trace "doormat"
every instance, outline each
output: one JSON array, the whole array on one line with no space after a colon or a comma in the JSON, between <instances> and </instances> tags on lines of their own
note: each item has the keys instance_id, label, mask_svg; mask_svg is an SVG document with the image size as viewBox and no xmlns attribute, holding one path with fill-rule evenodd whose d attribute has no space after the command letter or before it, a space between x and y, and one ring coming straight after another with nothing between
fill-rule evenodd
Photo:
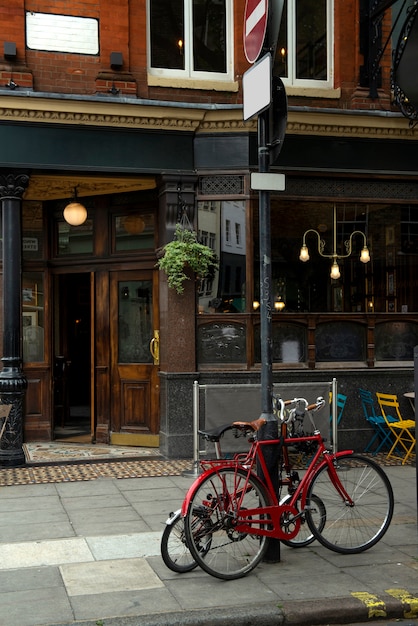
<instances>
[{"instance_id":1,"label":"doormat","mask_svg":"<svg viewBox=\"0 0 418 626\"><path fill-rule=\"evenodd\" d=\"M27 464L52 463L62 462L98 460L138 459L145 458L157 458L162 457L157 448L151 448L120 446L114 446L102 444L84 444L66 443L61 441L59 442L53 442L27 443L23 444L23 448Z\"/></svg>"},{"instance_id":2,"label":"doormat","mask_svg":"<svg viewBox=\"0 0 418 626\"><path fill-rule=\"evenodd\" d=\"M0 469L0 487L5 486L88 481L104 478L115 479L124 479L182 475L186 471L190 471L193 463L189 460L144 459L140 460L126 459L121 460L98 462L85 461L56 464L50 463L39 465L34 464L21 467L6 469Z\"/></svg>"}]
</instances>

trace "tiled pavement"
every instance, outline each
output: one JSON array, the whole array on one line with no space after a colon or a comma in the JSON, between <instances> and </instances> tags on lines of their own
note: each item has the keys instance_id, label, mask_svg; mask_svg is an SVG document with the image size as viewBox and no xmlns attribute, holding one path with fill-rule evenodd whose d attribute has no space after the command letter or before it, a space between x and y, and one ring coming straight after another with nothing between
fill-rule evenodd
<instances>
[{"instance_id":1,"label":"tiled pavement","mask_svg":"<svg viewBox=\"0 0 418 626\"><path fill-rule=\"evenodd\" d=\"M349 613L352 623L376 616L418 617L418 566L416 508L416 469L412 461L406 466L386 466L394 489L396 504L393 522L388 532L379 544L365 554L345 556L330 552L316 542L307 548L295 550L283 546L281 563L275 564L262 563L245 579L227 582L212 578L199 569L181 576L167 569L160 556L160 542L165 520L170 512L178 507L193 477L182 474L193 467L190 460L148 459L35 466L0 470L1 497L0 502L0 626L97 626L155 626L185 624L192 626L268 625L285 624L343 623Z\"/></svg>"}]
</instances>

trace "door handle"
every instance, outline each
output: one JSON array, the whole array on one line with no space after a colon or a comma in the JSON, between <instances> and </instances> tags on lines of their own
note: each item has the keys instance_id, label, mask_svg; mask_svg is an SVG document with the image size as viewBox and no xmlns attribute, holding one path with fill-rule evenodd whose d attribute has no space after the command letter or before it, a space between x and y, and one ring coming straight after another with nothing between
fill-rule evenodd
<instances>
[{"instance_id":1,"label":"door handle","mask_svg":"<svg viewBox=\"0 0 418 626\"><path fill-rule=\"evenodd\" d=\"M154 330L154 335L150 342L150 351L154 361L154 365L159 365L159 330Z\"/></svg>"}]
</instances>

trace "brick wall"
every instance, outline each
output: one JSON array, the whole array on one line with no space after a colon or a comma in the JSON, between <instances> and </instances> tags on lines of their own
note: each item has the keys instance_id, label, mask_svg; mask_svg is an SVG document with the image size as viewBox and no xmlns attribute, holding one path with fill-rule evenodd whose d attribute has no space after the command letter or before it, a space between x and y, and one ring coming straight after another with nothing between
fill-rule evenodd
<instances>
[{"instance_id":1,"label":"brick wall","mask_svg":"<svg viewBox=\"0 0 418 626\"><path fill-rule=\"evenodd\" d=\"M200 103L219 103L236 104L242 102L242 92L217 91L148 86L147 75L146 0L19 0L0 0L0 22L2 26L0 42L0 80L5 85L11 76L22 87L52 93L86 94L105 93L160 100L175 100ZM390 49L384 54L382 62L383 85L377 101L371 101L366 90L358 90L360 67L364 61L359 49L359 9L357 0L344 2L336 1L334 21L335 47L335 87L341 89L341 97L333 99L302 97L289 97L289 104L308 106L363 109L390 108ZM68 53L55 51L31 50L25 48L25 11L59 15L69 15L97 19L99 26L99 51L97 55ZM244 55L242 39L245 0L234 0L234 79L241 85L242 75L249 67ZM17 46L17 59L13 61L2 59L1 55L4 41L14 41ZM111 69L110 64L110 52L121 52L124 60L122 69ZM383 41L389 32L391 14L387 11L383 25Z\"/></svg>"}]
</instances>

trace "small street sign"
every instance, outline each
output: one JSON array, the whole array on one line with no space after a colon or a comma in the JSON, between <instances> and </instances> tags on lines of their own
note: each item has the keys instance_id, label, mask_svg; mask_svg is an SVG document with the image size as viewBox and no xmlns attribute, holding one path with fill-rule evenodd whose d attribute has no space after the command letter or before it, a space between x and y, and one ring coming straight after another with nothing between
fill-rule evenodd
<instances>
[{"instance_id":1,"label":"small street sign","mask_svg":"<svg viewBox=\"0 0 418 626\"><path fill-rule=\"evenodd\" d=\"M285 191L285 175L277 173L261 173L251 172L251 189L261 191Z\"/></svg>"},{"instance_id":2,"label":"small street sign","mask_svg":"<svg viewBox=\"0 0 418 626\"><path fill-rule=\"evenodd\" d=\"M246 5L244 17L244 33L243 31L244 51L247 59L249 63L254 63L258 58L262 50L267 28L268 6L268 0L246 0Z\"/></svg>"},{"instance_id":3,"label":"small street sign","mask_svg":"<svg viewBox=\"0 0 418 626\"><path fill-rule=\"evenodd\" d=\"M271 66L272 62L270 53L267 53L264 57L243 74L243 119L247 120L269 107L272 100L272 87Z\"/></svg>"}]
</instances>

